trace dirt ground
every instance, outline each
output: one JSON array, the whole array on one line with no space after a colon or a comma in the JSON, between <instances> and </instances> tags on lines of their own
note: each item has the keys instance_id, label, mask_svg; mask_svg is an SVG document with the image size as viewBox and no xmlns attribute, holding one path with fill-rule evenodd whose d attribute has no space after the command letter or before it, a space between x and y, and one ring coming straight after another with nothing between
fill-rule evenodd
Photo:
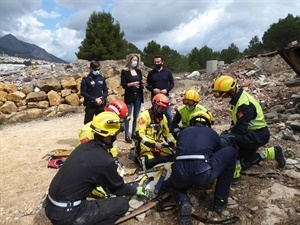
<instances>
[{"instance_id":1,"label":"dirt ground","mask_svg":"<svg viewBox=\"0 0 300 225\"><path fill-rule=\"evenodd\" d=\"M41 216L41 204L47 192L50 183L57 170L47 168L47 158L42 158L53 149L73 149L76 145L79 131L83 124L83 113L77 113L48 120L37 120L26 123L21 123L10 125L2 125L0 129L0 145L1 165L0 174L1 178L0 189L0 224L6 225L17 224L27 225L32 224L37 224L37 218ZM277 224L300 224L300 184L299 179L295 179L285 175L284 171L278 170L276 162L263 162L260 166L256 166L250 169L247 174L243 174L241 181L231 187L230 204L222 215L217 215L211 212L212 190L204 190L194 189L190 192L193 197L193 205L194 213L202 217L218 220L235 215L241 219L236 224L260 224L264 225ZM178 224L177 214L175 209L158 213L153 209L148 211L143 222L132 219L124 223L125 225L144 224ZM120 148L119 159L125 166L127 174L125 180L131 181L134 176L132 172L137 166L126 157L132 144L125 143L124 135L120 133L118 140ZM285 148L287 157L299 161L300 157L300 150L299 143L288 141L271 139L269 146L280 144ZM230 124L218 124L213 127L219 132ZM276 126L271 126L271 132L275 135L278 131ZM297 170L292 165L285 170ZM194 224L203 224L195 220ZM51 224L45 220L43 224Z\"/></svg>"}]
</instances>

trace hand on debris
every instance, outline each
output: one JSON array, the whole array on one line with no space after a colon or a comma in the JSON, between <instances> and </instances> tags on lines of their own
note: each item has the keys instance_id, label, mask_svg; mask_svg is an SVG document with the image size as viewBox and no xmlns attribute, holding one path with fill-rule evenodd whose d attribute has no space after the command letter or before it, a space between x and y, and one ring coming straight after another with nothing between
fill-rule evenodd
<instances>
[{"instance_id":1,"label":"hand on debris","mask_svg":"<svg viewBox=\"0 0 300 225\"><path fill-rule=\"evenodd\" d=\"M143 188L145 187L138 186L140 187L137 187L136 195L141 196L143 196L149 199L150 199L152 198L152 194L151 190L147 189Z\"/></svg>"},{"instance_id":2,"label":"hand on debris","mask_svg":"<svg viewBox=\"0 0 300 225\"><path fill-rule=\"evenodd\" d=\"M230 130L226 130L222 131L220 135L222 135L230 133Z\"/></svg>"}]
</instances>

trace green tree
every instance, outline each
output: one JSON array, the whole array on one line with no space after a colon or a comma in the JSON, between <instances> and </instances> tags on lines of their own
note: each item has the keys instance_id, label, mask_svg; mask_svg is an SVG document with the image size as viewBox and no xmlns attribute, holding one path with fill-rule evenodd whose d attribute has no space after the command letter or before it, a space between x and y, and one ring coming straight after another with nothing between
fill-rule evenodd
<instances>
[{"instance_id":1,"label":"green tree","mask_svg":"<svg viewBox=\"0 0 300 225\"><path fill-rule=\"evenodd\" d=\"M127 55L133 53L137 53L141 55L142 55L142 51L138 49L135 45L131 43L126 41L126 44L124 50L124 54Z\"/></svg>"},{"instance_id":2,"label":"green tree","mask_svg":"<svg viewBox=\"0 0 300 225\"><path fill-rule=\"evenodd\" d=\"M198 70L202 68L206 68L206 61L210 60L214 60L216 59L216 55L211 48L209 48L206 46L202 47L199 51L199 62L200 68Z\"/></svg>"},{"instance_id":3,"label":"green tree","mask_svg":"<svg viewBox=\"0 0 300 225\"><path fill-rule=\"evenodd\" d=\"M199 51L196 47L191 50L191 52L187 55L188 65L188 70L191 71L199 70L200 68L200 63L198 62L200 62L199 58L200 60L200 55Z\"/></svg>"},{"instance_id":4,"label":"green tree","mask_svg":"<svg viewBox=\"0 0 300 225\"><path fill-rule=\"evenodd\" d=\"M185 68L183 67L186 67L182 57L177 51L172 49L168 46L163 46L161 49L160 54L164 59L165 62L164 65L173 72L182 72Z\"/></svg>"},{"instance_id":5,"label":"green tree","mask_svg":"<svg viewBox=\"0 0 300 225\"><path fill-rule=\"evenodd\" d=\"M159 55L160 55L161 51L161 46L154 41L150 41L144 49L143 52L143 60L144 64L148 67L152 67L153 65L153 60L154 56Z\"/></svg>"},{"instance_id":6,"label":"green tree","mask_svg":"<svg viewBox=\"0 0 300 225\"><path fill-rule=\"evenodd\" d=\"M275 23L271 25L269 29L265 32L262 38L263 43L265 50L270 51L272 51L284 48L291 42L296 40L300 41L300 18L299 16L293 17L293 15L289 14L288 15L285 19L279 19L278 23Z\"/></svg>"},{"instance_id":7,"label":"green tree","mask_svg":"<svg viewBox=\"0 0 300 225\"><path fill-rule=\"evenodd\" d=\"M219 60L221 60L225 62L227 64L229 64L233 62L233 61L241 58L241 55L237 46L233 43L231 43L229 47L227 48L229 49L223 49L220 54Z\"/></svg>"},{"instance_id":8,"label":"green tree","mask_svg":"<svg viewBox=\"0 0 300 225\"><path fill-rule=\"evenodd\" d=\"M248 46L249 47L245 49L243 53L245 55L256 55L260 53L262 53L263 49L263 45L259 39L258 36L254 36L250 41Z\"/></svg>"},{"instance_id":9,"label":"green tree","mask_svg":"<svg viewBox=\"0 0 300 225\"><path fill-rule=\"evenodd\" d=\"M114 20L114 19L110 13L100 12L96 12L94 11L89 18L88 23L87 21L86 35L85 39L81 42L81 46L79 46L79 51L76 55L78 59L95 60L107 60L111 59L116 60L124 58L126 47L128 47L124 38L124 33L120 29L119 22Z\"/></svg>"}]
</instances>

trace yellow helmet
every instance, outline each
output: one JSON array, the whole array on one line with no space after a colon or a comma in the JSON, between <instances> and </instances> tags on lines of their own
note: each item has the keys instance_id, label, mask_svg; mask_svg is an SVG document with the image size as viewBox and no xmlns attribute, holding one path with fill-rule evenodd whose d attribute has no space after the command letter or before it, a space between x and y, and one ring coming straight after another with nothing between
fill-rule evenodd
<instances>
[{"instance_id":1,"label":"yellow helmet","mask_svg":"<svg viewBox=\"0 0 300 225\"><path fill-rule=\"evenodd\" d=\"M200 96L198 92L192 89L191 89L187 91L186 91L183 97L183 104L192 106L196 104L200 101Z\"/></svg>"},{"instance_id":2,"label":"yellow helmet","mask_svg":"<svg viewBox=\"0 0 300 225\"><path fill-rule=\"evenodd\" d=\"M230 76L226 75L223 75L216 79L213 85L213 94L216 98L224 96L224 94L235 88L237 84L236 80Z\"/></svg>"},{"instance_id":3,"label":"yellow helmet","mask_svg":"<svg viewBox=\"0 0 300 225\"><path fill-rule=\"evenodd\" d=\"M124 120L119 117L116 113L108 111L104 111L95 116L91 123L91 127L94 132L104 137L110 136L114 136L118 134L121 128L121 124Z\"/></svg>"},{"instance_id":4,"label":"yellow helmet","mask_svg":"<svg viewBox=\"0 0 300 225\"><path fill-rule=\"evenodd\" d=\"M190 120L189 122L190 126L194 126L196 122L200 122L205 124L209 127L211 127L212 122L211 119L210 115L206 112L202 110L198 111L197 111L190 116Z\"/></svg>"}]
</instances>

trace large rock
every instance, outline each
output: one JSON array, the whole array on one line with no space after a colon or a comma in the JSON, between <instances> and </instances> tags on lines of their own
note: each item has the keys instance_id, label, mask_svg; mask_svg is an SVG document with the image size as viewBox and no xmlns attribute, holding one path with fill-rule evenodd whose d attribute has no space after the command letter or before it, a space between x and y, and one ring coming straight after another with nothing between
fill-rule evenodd
<instances>
[{"instance_id":1,"label":"large rock","mask_svg":"<svg viewBox=\"0 0 300 225\"><path fill-rule=\"evenodd\" d=\"M71 94L65 97L65 101L70 105L75 106L79 106L80 100L79 102L79 98L77 94Z\"/></svg>"},{"instance_id":2,"label":"large rock","mask_svg":"<svg viewBox=\"0 0 300 225\"><path fill-rule=\"evenodd\" d=\"M52 90L48 92L48 97L50 105L51 106L57 106L61 103L62 99L60 95L55 91Z\"/></svg>"},{"instance_id":3,"label":"large rock","mask_svg":"<svg viewBox=\"0 0 300 225\"><path fill-rule=\"evenodd\" d=\"M38 86L41 91L50 92L48 91L55 90L60 90L61 88L61 84L59 80L54 77L48 77L50 78L43 79L38 82Z\"/></svg>"},{"instance_id":4,"label":"large rock","mask_svg":"<svg viewBox=\"0 0 300 225\"><path fill-rule=\"evenodd\" d=\"M7 94L6 98L8 101L12 101L15 102L15 103L25 99L26 97L26 96L23 92L19 91L15 91L15 92Z\"/></svg>"},{"instance_id":5,"label":"large rock","mask_svg":"<svg viewBox=\"0 0 300 225\"><path fill-rule=\"evenodd\" d=\"M17 112L18 110L18 109L14 102L10 101L6 101L0 108L0 111L5 114L10 114L14 112Z\"/></svg>"},{"instance_id":6,"label":"large rock","mask_svg":"<svg viewBox=\"0 0 300 225\"><path fill-rule=\"evenodd\" d=\"M5 91L9 93L13 93L13 92L17 91L17 87L13 84L5 84L4 89Z\"/></svg>"},{"instance_id":7,"label":"large rock","mask_svg":"<svg viewBox=\"0 0 300 225\"><path fill-rule=\"evenodd\" d=\"M7 92L3 91L5 90L0 90L0 101L5 102L7 100L6 97L7 96Z\"/></svg>"},{"instance_id":8,"label":"large rock","mask_svg":"<svg viewBox=\"0 0 300 225\"><path fill-rule=\"evenodd\" d=\"M27 102L35 102L45 100L49 99L48 98L47 94L43 91L39 91L41 92L30 92L27 96L26 98Z\"/></svg>"},{"instance_id":9,"label":"large rock","mask_svg":"<svg viewBox=\"0 0 300 225\"><path fill-rule=\"evenodd\" d=\"M68 80L63 80L62 79L61 84L64 89L71 89L76 88L77 83L76 82L74 78L72 77Z\"/></svg>"}]
</instances>

